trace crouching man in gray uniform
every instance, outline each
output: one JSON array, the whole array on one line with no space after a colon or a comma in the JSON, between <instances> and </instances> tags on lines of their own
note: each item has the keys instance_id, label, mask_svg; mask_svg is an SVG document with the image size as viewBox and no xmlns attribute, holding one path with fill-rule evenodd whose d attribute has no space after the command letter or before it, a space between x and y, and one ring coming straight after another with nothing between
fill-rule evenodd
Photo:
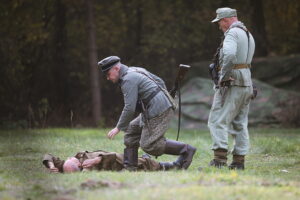
<instances>
[{"instance_id":1,"label":"crouching man in gray uniform","mask_svg":"<svg viewBox=\"0 0 300 200\"><path fill-rule=\"evenodd\" d=\"M108 137L111 139L121 131L125 131L124 139L124 143L126 147L124 150L124 168L134 172L137 168L138 158L138 148L140 147L147 153L151 155L158 156L164 154L179 155L178 159L171 164L167 163L162 167L166 168L187 169L190 165L196 149L190 145L171 140L167 140L164 136L165 132L167 131L169 122L173 113L172 103L165 92L166 87L164 81L160 78L144 69L139 67L131 67L121 64L119 56L110 56L98 62L98 64L102 71L106 76L107 80L120 85L124 98L124 107L116 127L108 133ZM136 112L140 112L139 116L134 119L134 117ZM139 109L141 107L144 109Z\"/></svg>"},{"instance_id":2,"label":"crouching man in gray uniform","mask_svg":"<svg viewBox=\"0 0 300 200\"><path fill-rule=\"evenodd\" d=\"M215 94L208 121L208 127L209 127L213 142L212 148L214 151L214 158L210 163L211 166L221 167L227 165L228 141L228 134L232 135L234 139L234 146L232 152L233 156L233 160L229 168L232 169L244 169L245 156L248 152L249 147L248 122L248 118L249 106L253 91L250 68L255 48L254 40L251 34L247 29L242 22L238 21L236 10L229 8L220 8L216 10L217 16L212 22L217 22L220 28L224 33L224 39L221 44L216 55L217 64L216 64L219 76L218 83L215 87Z\"/></svg>"}]
</instances>

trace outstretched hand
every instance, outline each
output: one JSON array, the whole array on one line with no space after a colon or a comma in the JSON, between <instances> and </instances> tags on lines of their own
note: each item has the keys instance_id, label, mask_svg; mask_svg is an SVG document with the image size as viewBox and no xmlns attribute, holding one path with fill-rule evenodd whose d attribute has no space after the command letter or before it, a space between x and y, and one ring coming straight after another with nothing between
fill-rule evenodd
<instances>
[{"instance_id":1,"label":"outstretched hand","mask_svg":"<svg viewBox=\"0 0 300 200\"><path fill-rule=\"evenodd\" d=\"M116 127L110 131L107 135L109 139L113 139L115 135L116 135L121 131Z\"/></svg>"},{"instance_id":2,"label":"outstretched hand","mask_svg":"<svg viewBox=\"0 0 300 200\"><path fill-rule=\"evenodd\" d=\"M48 162L50 172L53 173L58 173L59 172L58 168L55 167L53 162Z\"/></svg>"},{"instance_id":3,"label":"outstretched hand","mask_svg":"<svg viewBox=\"0 0 300 200\"><path fill-rule=\"evenodd\" d=\"M53 173L58 173L59 172L58 168L57 168L53 167L55 168L50 168L50 172Z\"/></svg>"}]
</instances>

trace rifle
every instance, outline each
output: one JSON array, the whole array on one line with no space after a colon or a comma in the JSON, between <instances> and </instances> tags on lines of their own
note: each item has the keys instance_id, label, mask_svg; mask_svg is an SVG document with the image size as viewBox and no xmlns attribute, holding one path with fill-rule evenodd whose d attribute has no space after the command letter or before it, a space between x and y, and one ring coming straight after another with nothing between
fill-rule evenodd
<instances>
[{"instance_id":1,"label":"rifle","mask_svg":"<svg viewBox=\"0 0 300 200\"><path fill-rule=\"evenodd\" d=\"M222 37L221 40L221 42L214 55L212 60L213 62L213 63L209 65L209 73L215 85L218 86L219 77L218 70L219 72L218 66L219 68L219 59L220 51L223 46L224 37Z\"/></svg>"},{"instance_id":2,"label":"rifle","mask_svg":"<svg viewBox=\"0 0 300 200\"><path fill-rule=\"evenodd\" d=\"M190 68L190 66L188 65L181 64L180 63L179 68L175 81L173 88L169 91L171 97L175 98L177 91L178 93L178 101L179 99L178 108L179 108L178 115L178 131L176 141L178 141L180 131L181 115L181 98L180 89L180 85L184 78L187 72Z\"/></svg>"},{"instance_id":3,"label":"rifle","mask_svg":"<svg viewBox=\"0 0 300 200\"><path fill-rule=\"evenodd\" d=\"M180 63L179 68L175 81L173 88L169 91L170 95L174 98L175 98L177 91L180 92L180 82L182 82L187 72L190 68L190 66L188 65L181 64Z\"/></svg>"}]
</instances>

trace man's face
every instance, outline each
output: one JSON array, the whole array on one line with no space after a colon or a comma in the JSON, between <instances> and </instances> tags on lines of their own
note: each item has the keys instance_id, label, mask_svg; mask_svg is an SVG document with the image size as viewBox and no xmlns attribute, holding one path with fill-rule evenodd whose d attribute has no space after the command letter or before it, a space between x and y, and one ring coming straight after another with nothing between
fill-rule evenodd
<instances>
[{"instance_id":1,"label":"man's face","mask_svg":"<svg viewBox=\"0 0 300 200\"><path fill-rule=\"evenodd\" d=\"M225 18L222 19L218 21L219 29L223 31L224 32L226 32L229 27L228 22L229 21Z\"/></svg>"},{"instance_id":2,"label":"man's face","mask_svg":"<svg viewBox=\"0 0 300 200\"><path fill-rule=\"evenodd\" d=\"M119 72L120 68L116 66L115 66L110 69L109 70L106 74L107 81L108 80L114 82L112 83L117 83L119 79Z\"/></svg>"}]
</instances>

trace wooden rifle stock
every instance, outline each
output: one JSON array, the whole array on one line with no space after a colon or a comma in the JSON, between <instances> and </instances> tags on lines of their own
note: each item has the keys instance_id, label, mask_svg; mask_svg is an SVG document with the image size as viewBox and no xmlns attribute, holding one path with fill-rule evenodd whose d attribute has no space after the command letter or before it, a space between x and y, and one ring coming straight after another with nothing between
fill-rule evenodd
<instances>
[{"instance_id":1,"label":"wooden rifle stock","mask_svg":"<svg viewBox=\"0 0 300 200\"><path fill-rule=\"evenodd\" d=\"M170 90L170 94L174 99L176 95L176 93L179 89L179 82L180 84L183 80L187 72L190 68L190 66L188 65L181 64L180 63L179 68L175 81L174 85L171 91Z\"/></svg>"}]
</instances>

